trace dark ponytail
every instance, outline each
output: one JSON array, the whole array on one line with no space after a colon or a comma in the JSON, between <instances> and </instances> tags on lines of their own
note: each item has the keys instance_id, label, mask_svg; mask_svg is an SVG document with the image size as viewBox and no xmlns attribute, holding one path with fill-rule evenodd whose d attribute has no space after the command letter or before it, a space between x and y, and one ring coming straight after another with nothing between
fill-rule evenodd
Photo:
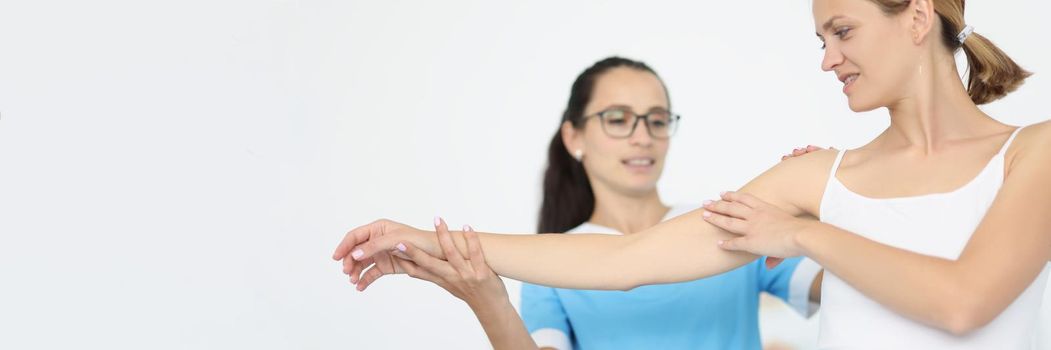
<instances>
[{"instance_id":1,"label":"dark ponytail","mask_svg":"<svg viewBox=\"0 0 1051 350\"><path fill-rule=\"evenodd\" d=\"M548 151L548 165L544 175L542 204L540 209L538 233L563 233L587 221L595 210L595 200L592 188L582 163L571 156L561 137L561 123L569 122L574 128L581 129L584 125L584 111L590 101L596 80L602 74L616 67L628 67L656 74L651 68L641 62L618 57L610 57L597 62L580 74L572 85L570 97L560 123L550 143Z\"/></svg>"}]
</instances>

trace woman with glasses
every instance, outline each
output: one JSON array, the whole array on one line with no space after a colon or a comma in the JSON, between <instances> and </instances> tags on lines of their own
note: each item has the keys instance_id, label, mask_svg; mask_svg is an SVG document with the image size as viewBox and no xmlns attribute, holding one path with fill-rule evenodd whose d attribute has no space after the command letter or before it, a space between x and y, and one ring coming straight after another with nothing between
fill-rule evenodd
<instances>
[{"instance_id":1,"label":"woman with glasses","mask_svg":"<svg viewBox=\"0 0 1051 350\"><path fill-rule=\"evenodd\" d=\"M789 260L770 270L760 260L714 277L679 283L642 287L627 291L575 290L523 284L521 292L521 319L512 307L502 283L480 256L456 261L442 261L430 256L416 259L417 270L410 267L412 276L434 282L465 301L473 309L495 348L596 349L760 349L758 322L759 292L766 292L784 300L806 316L813 312L809 299L819 267L811 261ZM661 201L657 188L672 137L681 118L670 111L670 101L662 80L644 63L613 56L598 62L576 77L561 123L550 143L538 232L575 234L582 232L630 235L697 208L688 206L668 206ZM358 288L363 291L369 284L363 281Z\"/></svg>"}]
</instances>

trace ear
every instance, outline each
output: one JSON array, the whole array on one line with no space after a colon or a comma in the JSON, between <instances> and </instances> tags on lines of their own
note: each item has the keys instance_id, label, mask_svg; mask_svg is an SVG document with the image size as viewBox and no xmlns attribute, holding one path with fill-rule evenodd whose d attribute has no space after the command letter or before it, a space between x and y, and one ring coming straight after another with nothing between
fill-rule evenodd
<instances>
[{"instance_id":1,"label":"ear","mask_svg":"<svg viewBox=\"0 0 1051 350\"><path fill-rule=\"evenodd\" d=\"M562 123L561 132L562 141L571 157L573 157L575 152L579 150L583 151L583 131L576 129L570 121L566 121Z\"/></svg>"},{"instance_id":2,"label":"ear","mask_svg":"<svg viewBox=\"0 0 1051 350\"><path fill-rule=\"evenodd\" d=\"M912 0L907 11L909 15L907 17L914 44L918 45L924 42L934 29L939 17L934 7L934 0Z\"/></svg>"}]
</instances>

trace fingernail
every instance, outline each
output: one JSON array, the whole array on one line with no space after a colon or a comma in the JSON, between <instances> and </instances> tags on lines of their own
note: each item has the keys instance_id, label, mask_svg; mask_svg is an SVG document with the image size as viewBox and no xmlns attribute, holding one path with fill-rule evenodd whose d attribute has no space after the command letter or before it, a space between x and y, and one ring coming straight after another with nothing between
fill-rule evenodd
<instances>
[{"instance_id":1,"label":"fingernail","mask_svg":"<svg viewBox=\"0 0 1051 350\"><path fill-rule=\"evenodd\" d=\"M703 203L704 206L707 206L714 202L711 200L705 200Z\"/></svg>"},{"instance_id":2,"label":"fingernail","mask_svg":"<svg viewBox=\"0 0 1051 350\"><path fill-rule=\"evenodd\" d=\"M719 240L718 242L717 240L717 245L722 246L724 242L723 240Z\"/></svg>"},{"instance_id":3,"label":"fingernail","mask_svg":"<svg viewBox=\"0 0 1051 350\"><path fill-rule=\"evenodd\" d=\"M723 196L727 194L729 192L727 191L722 191L724 192L720 192L720 196Z\"/></svg>"},{"instance_id":4,"label":"fingernail","mask_svg":"<svg viewBox=\"0 0 1051 350\"><path fill-rule=\"evenodd\" d=\"M364 253L361 249L357 249L352 252L352 257L355 259L357 259L363 256L364 254Z\"/></svg>"},{"instance_id":5,"label":"fingernail","mask_svg":"<svg viewBox=\"0 0 1051 350\"><path fill-rule=\"evenodd\" d=\"M711 212L706 211L705 210L702 214L703 217L707 218L711 216L712 215Z\"/></svg>"},{"instance_id":6,"label":"fingernail","mask_svg":"<svg viewBox=\"0 0 1051 350\"><path fill-rule=\"evenodd\" d=\"M463 231L465 232L469 231L473 231L473 228L469 225L464 225L463 227Z\"/></svg>"},{"instance_id":7,"label":"fingernail","mask_svg":"<svg viewBox=\"0 0 1051 350\"><path fill-rule=\"evenodd\" d=\"M440 226L441 222L441 218L439 216L435 216L434 219L434 226L436 227Z\"/></svg>"},{"instance_id":8,"label":"fingernail","mask_svg":"<svg viewBox=\"0 0 1051 350\"><path fill-rule=\"evenodd\" d=\"M396 246L396 247L399 251L404 252L406 251L406 246L402 243L398 243Z\"/></svg>"}]
</instances>

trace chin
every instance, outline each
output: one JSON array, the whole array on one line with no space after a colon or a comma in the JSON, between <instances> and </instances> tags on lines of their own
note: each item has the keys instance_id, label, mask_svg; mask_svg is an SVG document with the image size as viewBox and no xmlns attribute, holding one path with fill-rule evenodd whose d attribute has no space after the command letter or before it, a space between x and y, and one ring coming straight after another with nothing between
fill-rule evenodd
<instances>
[{"instance_id":1,"label":"chin","mask_svg":"<svg viewBox=\"0 0 1051 350\"><path fill-rule=\"evenodd\" d=\"M848 105L851 110L858 113L870 111L880 107L880 105L876 103L872 103L871 101L864 101L859 98L848 98Z\"/></svg>"},{"instance_id":2,"label":"chin","mask_svg":"<svg viewBox=\"0 0 1051 350\"><path fill-rule=\"evenodd\" d=\"M649 179L644 180L640 179L637 181L631 181L627 183L622 187L630 193L639 194L645 194L655 190L656 186L656 181Z\"/></svg>"}]
</instances>

